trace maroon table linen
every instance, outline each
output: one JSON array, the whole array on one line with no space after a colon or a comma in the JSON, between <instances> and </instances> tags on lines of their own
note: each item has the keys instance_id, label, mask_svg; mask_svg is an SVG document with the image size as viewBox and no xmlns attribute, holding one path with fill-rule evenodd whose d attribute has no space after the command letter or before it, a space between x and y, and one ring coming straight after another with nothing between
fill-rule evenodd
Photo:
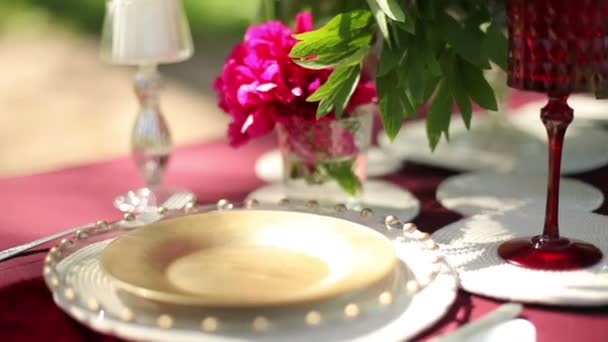
<instances>
[{"instance_id":1,"label":"maroon table linen","mask_svg":"<svg viewBox=\"0 0 608 342\"><path fill-rule=\"evenodd\" d=\"M71 227L103 219L111 220L121 216L111 205L115 195L141 184L130 159L124 158L59 171L0 180L0 249L2 249ZM56 307L41 277L42 260L45 250L36 250L28 254L0 263L0 341L117 341L113 338L97 334L73 320ZM231 149L225 141L221 141L178 149L174 155L166 184L191 189L197 194L200 202L214 202L220 198L242 200L247 193L264 183L254 175L254 162L261 154L274 147L273 137L251 143L238 150ZM526 305L522 315L533 323L537 330L538 341L608 341L608 307L580 309ZM462 217L442 207L435 199L436 186L454 172L407 163L399 172L384 178L411 191L422 201L422 212L414 221L423 231L432 232ZM420 340L453 330L464 323L477 318L497 307L501 302L460 291L456 302L445 317L421 336ZM608 194L608 167L573 177L594 185ZM605 203L597 212L608 215L608 207Z\"/></svg>"}]
</instances>

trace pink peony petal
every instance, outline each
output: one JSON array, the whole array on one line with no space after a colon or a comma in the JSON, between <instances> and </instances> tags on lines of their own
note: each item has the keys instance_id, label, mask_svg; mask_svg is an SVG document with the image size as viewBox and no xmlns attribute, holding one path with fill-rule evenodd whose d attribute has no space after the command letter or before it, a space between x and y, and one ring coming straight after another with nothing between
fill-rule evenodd
<instances>
[{"instance_id":1,"label":"pink peony petal","mask_svg":"<svg viewBox=\"0 0 608 342\"><path fill-rule=\"evenodd\" d=\"M252 26L247 30L243 42L234 47L225 62L221 75L214 80L213 87L218 97L218 105L231 116L233 121L228 128L228 135L232 146L238 146L251 139L271 132L276 122L298 122L302 124L293 125L295 129L301 129L309 124L333 120L335 116L331 113L320 120L316 118L318 103L307 102L306 98L326 82L332 69L313 70L304 68L296 64L288 55L296 42L293 30L281 22L273 21L263 24ZM353 108L361 104L377 101L373 83L361 81L348 106ZM313 19L310 12L303 12L296 16L296 33L313 30ZM298 144L296 148L304 150L306 146Z\"/></svg>"},{"instance_id":2,"label":"pink peony petal","mask_svg":"<svg viewBox=\"0 0 608 342\"><path fill-rule=\"evenodd\" d=\"M296 15L296 33L300 33L305 32L312 31L314 27L314 23L312 15L313 14L309 11L304 11L306 12L301 12Z\"/></svg>"},{"instance_id":3,"label":"pink peony petal","mask_svg":"<svg viewBox=\"0 0 608 342\"><path fill-rule=\"evenodd\" d=\"M253 115L249 115L243 124L240 131L241 134L245 134L250 126L254 123L254 120Z\"/></svg>"},{"instance_id":4,"label":"pink peony petal","mask_svg":"<svg viewBox=\"0 0 608 342\"><path fill-rule=\"evenodd\" d=\"M268 81L272 81L276 78L280 71L279 65L274 62L268 66L263 72L261 75L262 80Z\"/></svg>"},{"instance_id":5,"label":"pink peony petal","mask_svg":"<svg viewBox=\"0 0 608 342\"><path fill-rule=\"evenodd\" d=\"M307 91L308 89L309 94L311 94L315 92L322 84L322 82L320 78L315 78L308 86Z\"/></svg>"},{"instance_id":6,"label":"pink peony petal","mask_svg":"<svg viewBox=\"0 0 608 342\"><path fill-rule=\"evenodd\" d=\"M291 92L292 94L297 97L302 96L303 93L302 88L298 87L296 87L291 90Z\"/></svg>"},{"instance_id":7,"label":"pink peony petal","mask_svg":"<svg viewBox=\"0 0 608 342\"><path fill-rule=\"evenodd\" d=\"M237 96L238 104L244 107L250 107L255 105L259 102L259 98L255 93L258 83L254 81L253 83L241 85L238 89Z\"/></svg>"},{"instance_id":8,"label":"pink peony petal","mask_svg":"<svg viewBox=\"0 0 608 342\"><path fill-rule=\"evenodd\" d=\"M261 92L267 92L277 87L277 85L273 83L264 83L266 84L262 84L256 87L256 91Z\"/></svg>"},{"instance_id":9,"label":"pink peony petal","mask_svg":"<svg viewBox=\"0 0 608 342\"><path fill-rule=\"evenodd\" d=\"M375 83L370 81L366 82L360 82L354 92L346 108L345 109L346 113L352 113L358 106L367 104L372 103L377 103L378 101Z\"/></svg>"}]
</instances>

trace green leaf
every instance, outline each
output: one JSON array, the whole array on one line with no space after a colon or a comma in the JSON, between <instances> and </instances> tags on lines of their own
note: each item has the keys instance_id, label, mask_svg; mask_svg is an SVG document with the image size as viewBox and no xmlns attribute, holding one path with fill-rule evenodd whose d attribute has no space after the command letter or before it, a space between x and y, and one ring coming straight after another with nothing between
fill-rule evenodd
<instances>
[{"instance_id":1,"label":"green leaf","mask_svg":"<svg viewBox=\"0 0 608 342\"><path fill-rule=\"evenodd\" d=\"M401 127L404 119L408 114L413 115L415 114L414 109L409 102L405 91L401 88L397 86L398 80L397 74L393 72L377 77L376 81L379 100L379 104L384 130L391 141L395 138Z\"/></svg>"},{"instance_id":2,"label":"green leaf","mask_svg":"<svg viewBox=\"0 0 608 342\"><path fill-rule=\"evenodd\" d=\"M459 74L462 78L462 83L472 100L484 109L495 111L498 109L496 98L492 88L485 78L482 71L466 61L462 60L459 64Z\"/></svg>"},{"instance_id":3,"label":"green leaf","mask_svg":"<svg viewBox=\"0 0 608 342\"><path fill-rule=\"evenodd\" d=\"M329 162L322 164L328 175L336 181L344 191L353 196L358 194L362 190L362 186L361 182L358 177L355 173L353 169L354 164L354 160L348 160L344 161L335 162Z\"/></svg>"},{"instance_id":4,"label":"green leaf","mask_svg":"<svg viewBox=\"0 0 608 342\"><path fill-rule=\"evenodd\" d=\"M336 92L339 87L349 78L352 70L352 68L345 66L337 68L333 71L326 83L325 83L306 99L306 100L310 102L314 102L322 100L328 97L332 94Z\"/></svg>"},{"instance_id":5,"label":"green leaf","mask_svg":"<svg viewBox=\"0 0 608 342\"><path fill-rule=\"evenodd\" d=\"M330 112L334 107L334 103L329 98L325 98L319 102L316 115L318 119L324 116Z\"/></svg>"},{"instance_id":6,"label":"green leaf","mask_svg":"<svg viewBox=\"0 0 608 342\"><path fill-rule=\"evenodd\" d=\"M440 79L439 77L434 77L432 78L428 78L426 83L424 92L423 103L426 103L431 96L432 96L436 89Z\"/></svg>"},{"instance_id":7,"label":"green leaf","mask_svg":"<svg viewBox=\"0 0 608 342\"><path fill-rule=\"evenodd\" d=\"M472 106L471 101L462 82L463 77L460 68L459 58L453 54L446 54L442 59L442 63L444 70L445 80L448 84L460 111L460 113L466 128L470 130L470 126L472 115Z\"/></svg>"},{"instance_id":8,"label":"green leaf","mask_svg":"<svg viewBox=\"0 0 608 342\"><path fill-rule=\"evenodd\" d=\"M370 46L373 36L373 30L369 29L373 21L371 12L367 10L357 10L340 14L331 19L326 25L316 30L295 35L293 36L300 41L291 49L290 56L293 58L306 58L312 56L341 53L355 49Z\"/></svg>"},{"instance_id":9,"label":"green leaf","mask_svg":"<svg viewBox=\"0 0 608 342\"><path fill-rule=\"evenodd\" d=\"M382 76L393 70L398 66L401 56L398 52L394 50L389 47L385 46L382 50L378 66L377 77Z\"/></svg>"},{"instance_id":10,"label":"green leaf","mask_svg":"<svg viewBox=\"0 0 608 342\"><path fill-rule=\"evenodd\" d=\"M405 63L399 67L401 79L407 81L404 84L409 91L413 98L413 103L416 108L422 105L425 87L425 80L428 75L423 64L424 61L419 58L420 55L416 49L409 49Z\"/></svg>"},{"instance_id":11,"label":"green leaf","mask_svg":"<svg viewBox=\"0 0 608 342\"><path fill-rule=\"evenodd\" d=\"M450 79L451 89L453 94L460 111L463 121L467 129L470 129L470 125L472 116L472 108L471 101L464 88L461 83L451 80Z\"/></svg>"},{"instance_id":12,"label":"green leaf","mask_svg":"<svg viewBox=\"0 0 608 342\"><path fill-rule=\"evenodd\" d=\"M437 4L438 0L425 0L423 1L417 1L417 5L420 14L429 19L434 20L438 11Z\"/></svg>"},{"instance_id":13,"label":"green leaf","mask_svg":"<svg viewBox=\"0 0 608 342\"><path fill-rule=\"evenodd\" d=\"M335 109L337 118L341 116L352 95L358 84L360 76L360 64L354 65L342 65L334 70L325 84L324 84L306 99L310 102L320 101L317 111L317 117L319 118L327 114L333 109Z\"/></svg>"},{"instance_id":14,"label":"green leaf","mask_svg":"<svg viewBox=\"0 0 608 342\"><path fill-rule=\"evenodd\" d=\"M310 69L325 69L331 67L336 67L340 65L352 65L361 63L363 59L367 56L370 48L360 48L351 50L350 50L341 54L333 54L319 55L312 59L297 59L293 61L297 64Z\"/></svg>"},{"instance_id":15,"label":"green leaf","mask_svg":"<svg viewBox=\"0 0 608 342\"><path fill-rule=\"evenodd\" d=\"M446 134L446 138L449 138L449 127L453 105L452 96L450 92L450 88L447 82L444 80L439 84L439 88L433 99L426 121L427 134L429 141L429 145L432 151L434 151L441 138L442 134Z\"/></svg>"},{"instance_id":16,"label":"green leaf","mask_svg":"<svg viewBox=\"0 0 608 342\"><path fill-rule=\"evenodd\" d=\"M483 49L485 53L490 59L494 63L504 70L508 70L508 43L507 39L505 35L499 27L493 22L487 29L483 42Z\"/></svg>"},{"instance_id":17,"label":"green leaf","mask_svg":"<svg viewBox=\"0 0 608 342\"><path fill-rule=\"evenodd\" d=\"M441 67L429 45L424 42L424 35L419 36L414 36L405 59L398 67L399 79L399 83L407 92L410 96L410 101L415 108L421 107L428 99L430 95L428 94L429 90L432 92L436 86L438 77L442 74Z\"/></svg>"},{"instance_id":18,"label":"green leaf","mask_svg":"<svg viewBox=\"0 0 608 342\"><path fill-rule=\"evenodd\" d=\"M359 82L361 73L359 64L354 67L350 67L351 71L352 70L348 80L344 82L336 94L333 100L334 104L335 113L337 118L341 118L343 116L344 110L347 106L350 99L355 91L357 86Z\"/></svg>"},{"instance_id":19,"label":"green leaf","mask_svg":"<svg viewBox=\"0 0 608 342\"><path fill-rule=\"evenodd\" d=\"M377 0L367 0L369 6L375 18L379 29L382 34L385 41L390 45L390 37L389 28L386 15L378 5Z\"/></svg>"},{"instance_id":20,"label":"green leaf","mask_svg":"<svg viewBox=\"0 0 608 342\"><path fill-rule=\"evenodd\" d=\"M396 23L399 28L411 34L416 34L416 27L414 18L407 12L404 12L405 16L405 20L402 22L398 22Z\"/></svg>"},{"instance_id":21,"label":"green leaf","mask_svg":"<svg viewBox=\"0 0 608 342\"><path fill-rule=\"evenodd\" d=\"M464 29L455 19L445 13L436 23L436 28L458 55L472 64L483 69L488 69L491 67L481 49L482 43L477 35Z\"/></svg>"},{"instance_id":22,"label":"green leaf","mask_svg":"<svg viewBox=\"0 0 608 342\"><path fill-rule=\"evenodd\" d=\"M405 15L403 11L399 5L395 0L371 0L376 2L377 4L388 17L395 21L400 22L405 22Z\"/></svg>"}]
</instances>

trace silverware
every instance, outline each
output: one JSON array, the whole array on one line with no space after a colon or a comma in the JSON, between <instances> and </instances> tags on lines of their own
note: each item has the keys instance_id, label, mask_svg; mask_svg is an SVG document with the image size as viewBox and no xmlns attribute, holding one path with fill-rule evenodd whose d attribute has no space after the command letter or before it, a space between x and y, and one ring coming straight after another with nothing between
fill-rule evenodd
<instances>
[{"instance_id":1,"label":"silverware","mask_svg":"<svg viewBox=\"0 0 608 342\"><path fill-rule=\"evenodd\" d=\"M28 250L33 248L47 243L60 238L67 235L75 233L78 229L79 230L95 227L95 224L89 224L73 228L60 232L26 243L21 245L9 248L0 252L0 262L7 259L22 253Z\"/></svg>"},{"instance_id":2,"label":"silverware","mask_svg":"<svg viewBox=\"0 0 608 342\"><path fill-rule=\"evenodd\" d=\"M95 223L73 228L60 232L17 246L0 251L0 262L20 254L35 247L45 244L63 237L69 235L73 234L77 231L95 227ZM189 203L195 201L195 196L191 193L185 192L181 192L173 195L166 201L163 203L162 207L168 210L179 210L184 208ZM138 226L144 224L151 223L163 217L155 211L150 211L137 216L134 221L130 222L129 226Z\"/></svg>"},{"instance_id":3,"label":"silverware","mask_svg":"<svg viewBox=\"0 0 608 342\"><path fill-rule=\"evenodd\" d=\"M468 323L458 328L458 329L443 336L433 339L433 342L460 342L467 341L474 335L501 323L512 319L518 316L521 312L523 308L523 305L518 303L507 303L498 307L498 308L479 319Z\"/></svg>"}]
</instances>

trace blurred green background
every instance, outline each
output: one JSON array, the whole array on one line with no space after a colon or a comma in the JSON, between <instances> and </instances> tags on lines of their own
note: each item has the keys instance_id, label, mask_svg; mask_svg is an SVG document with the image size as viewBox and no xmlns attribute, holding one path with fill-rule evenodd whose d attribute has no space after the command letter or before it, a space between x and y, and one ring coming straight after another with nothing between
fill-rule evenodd
<instances>
[{"instance_id":1,"label":"blurred green background","mask_svg":"<svg viewBox=\"0 0 608 342\"><path fill-rule=\"evenodd\" d=\"M4 29L27 25L35 25L52 23L59 24L89 35L100 35L105 7L105 0L1 0L0 5L0 28ZM183 0L190 23L193 35L197 41L207 38L219 38L223 36L240 36L251 21L255 19L257 12L258 0L242 0L238 1L224 0Z\"/></svg>"},{"instance_id":2,"label":"blurred green background","mask_svg":"<svg viewBox=\"0 0 608 342\"><path fill-rule=\"evenodd\" d=\"M134 67L103 64L99 57L99 43L107 0L0 0L0 80L0 177L38 172L128 155L130 132L137 106L131 87ZM183 0L195 45L195 55L190 59L180 63L160 66L166 81L162 97L162 106L176 145L196 143L224 137L229 117L218 108L216 94L212 87L213 80L220 74L226 57L234 45L242 41L243 34L251 23L277 18L292 22L295 13L305 8L311 9L319 25L333 13L365 5L365 0Z\"/></svg>"},{"instance_id":3,"label":"blurred green background","mask_svg":"<svg viewBox=\"0 0 608 342\"><path fill-rule=\"evenodd\" d=\"M137 106L131 87L133 67L104 64L99 57L99 43L107 0L0 0L0 81L0 177L38 172L127 155L129 151L129 136ZM162 96L163 107L177 145L194 143L224 137L228 116L217 107L217 99L211 85L214 79L221 71L225 58L234 45L241 41L245 30L257 16L259 0L183 0L195 45L195 54L190 60L180 63L160 66L167 81Z\"/></svg>"}]
</instances>

